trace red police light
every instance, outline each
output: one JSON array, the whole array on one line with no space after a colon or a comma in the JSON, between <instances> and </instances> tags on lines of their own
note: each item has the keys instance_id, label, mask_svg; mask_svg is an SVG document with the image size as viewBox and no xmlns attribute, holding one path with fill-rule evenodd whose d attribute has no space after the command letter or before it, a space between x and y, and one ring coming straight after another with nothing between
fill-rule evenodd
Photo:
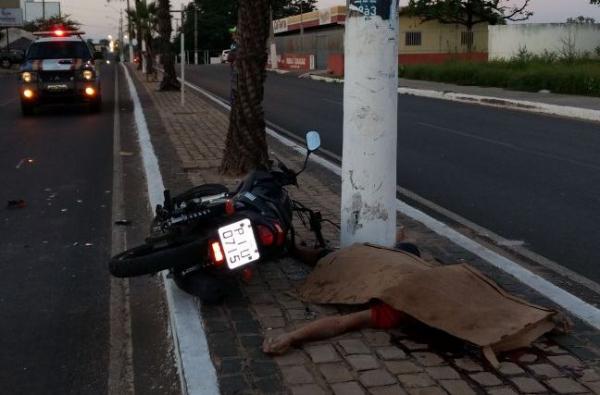
<instances>
[{"instance_id":1,"label":"red police light","mask_svg":"<svg viewBox=\"0 0 600 395\"><path fill-rule=\"evenodd\" d=\"M60 29L56 29L54 32L55 35L59 37L63 37L65 33L64 31Z\"/></svg>"}]
</instances>

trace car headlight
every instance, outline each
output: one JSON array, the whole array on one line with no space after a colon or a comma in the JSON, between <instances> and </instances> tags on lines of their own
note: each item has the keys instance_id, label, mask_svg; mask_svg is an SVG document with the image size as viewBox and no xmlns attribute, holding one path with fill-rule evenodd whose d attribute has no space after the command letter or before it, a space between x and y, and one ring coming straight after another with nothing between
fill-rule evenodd
<instances>
[{"instance_id":1,"label":"car headlight","mask_svg":"<svg viewBox=\"0 0 600 395\"><path fill-rule=\"evenodd\" d=\"M89 70L84 70L83 73L83 78L88 81L90 81L94 79L94 75L93 71Z\"/></svg>"},{"instance_id":2,"label":"car headlight","mask_svg":"<svg viewBox=\"0 0 600 395\"><path fill-rule=\"evenodd\" d=\"M21 75L22 80L27 83L29 83L34 81L37 79L37 75L35 73L29 72L23 72Z\"/></svg>"}]
</instances>

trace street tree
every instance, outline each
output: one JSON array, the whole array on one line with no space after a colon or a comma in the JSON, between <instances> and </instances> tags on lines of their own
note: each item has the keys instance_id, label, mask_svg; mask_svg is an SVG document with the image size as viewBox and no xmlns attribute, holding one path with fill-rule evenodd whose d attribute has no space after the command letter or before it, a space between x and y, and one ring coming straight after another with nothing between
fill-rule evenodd
<instances>
[{"instance_id":1,"label":"street tree","mask_svg":"<svg viewBox=\"0 0 600 395\"><path fill-rule=\"evenodd\" d=\"M456 24L464 26L469 33L475 26L482 23L487 23L492 25L499 24L503 24L507 21L523 21L528 19L534 14L527 9L531 0L521 0L517 2L506 0L409 0L408 10L410 14L419 17L424 21L436 20L443 24ZM469 52L473 43L469 41Z\"/></svg>"},{"instance_id":2,"label":"street tree","mask_svg":"<svg viewBox=\"0 0 600 395\"><path fill-rule=\"evenodd\" d=\"M127 11L129 18L136 27L135 36L140 44L142 40L146 42L147 62L147 73L153 73L153 35L158 32L158 16L157 18L158 9L155 2L149 3L145 1L136 1L136 8Z\"/></svg>"},{"instance_id":3,"label":"street tree","mask_svg":"<svg viewBox=\"0 0 600 395\"><path fill-rule=\"evenodd\" d=\"M180 85L177 76L175 68L175 59L171 42L172 27L171 16L171 4L170 0L158 0L157 15L160 40L161 63L164 71L160 86L160 91L176 90L180 89Z\"/></svg>"},{"instance_id":4,"label":"street tree","mask_svg":"<svg viewBox=\"0 0 600 395\"><path fill-rule=\"evenodd\" d=\"M44 19L42 18L37 19L24 25L23 29L30 32L43 31L48 31L53 30L59 28L66 30L78 30L81 25L78 21L71 19L70 15L65 15L61 16L56 16Z\"/></svg>"},{"instance_id":5,"label":"street tree","mask_svg":"<svg viewBox=\"0 0 600 395\"><path fill-rule=\"evenodd\" d=\"M571 24L592 24L596 23L596 22L594 18L582 16L577 16L579 17L571 18L573 17L567 18L566 23Z\"/></svg>"},{"instance_id":6,"label":"street tree","mask_svg":"<svg viewBox=\"0 0 600 395\"><path fill-rule=\"evenodd\" d=\"M186 38L193 38L196 31L194 14L197 9L198 19L198 41L201 45L200 49L215 51L221 51L230 47L231 43L231 36L229 29L237 24L237 1L231 0L197 0L187 6L183 30L185 33ZM195 40L191 39L186 39L186 49L192 50Z\"/></svg>"},{"instance_id":7,"label":"street tree","mask_svg":"<svg viewBox=\"0 0 600 395\"><path fill-rule=\"evenodd\" d=\"M269 158L266 139L263 103L264 91L264 83L266 76L267 50L267 42L269 35L270 0L254 0L252 1L239 1L238 6L238 18L236 34L237 44L234 66L237 77L233 80L234 87L229 127L221 170L224 174L237 175L243 174L254 168L267 166Z\"/></svg>"},{"instance_id":8,"label":"street tree","mask_svg":"<svg viewBox=\"0 0 600 395\"><path fill-rule=\"evenodd\" d=\"M273 14L273 18L277 19L299 14L314 11L317 7L318 0L272 0Z\"/></svg>"}]
</instances>

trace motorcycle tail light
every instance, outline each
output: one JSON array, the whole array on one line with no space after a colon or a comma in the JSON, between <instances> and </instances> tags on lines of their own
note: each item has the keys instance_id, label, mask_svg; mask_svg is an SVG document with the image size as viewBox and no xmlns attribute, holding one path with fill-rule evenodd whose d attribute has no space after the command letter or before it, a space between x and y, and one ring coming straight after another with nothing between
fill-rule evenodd
<instances>
[{"instance_id":1,"label":"motorcycle tail light","mask_svg":"<svg viewBox=\"0 0 600 395\"><path fill-rule=\"evenodd\" d=\"M262 225L258 225L257 228L260 243L264 246L270 246L274 244L275 240L275 236L271 230L266 226Z\"/></svg>"},{"instance_id":2,"label":"motorcycle tail light","mask_svg":"<svg viewBox=\"0 0 600 395\"><path fill-rule=\"evenodd\" d=\"M221 266L225 261L225 259L223 251L221 245L219 241L214 241L210 243L209 252L210 254L210 258L216 267Z\"/></svg>"},{"instance_id":3,"label":"motorcycle tail light","mask_svg":"<svg viewBox=\"0 0 600 395\"><path fill-rule=\"evenodd\" d=\"M274 225L276 232L277 236L276 237L276 244L279 246L283 245L285 241L285 233L283 229L279 223L275 222Z\"/></svg>"}]
</instances>

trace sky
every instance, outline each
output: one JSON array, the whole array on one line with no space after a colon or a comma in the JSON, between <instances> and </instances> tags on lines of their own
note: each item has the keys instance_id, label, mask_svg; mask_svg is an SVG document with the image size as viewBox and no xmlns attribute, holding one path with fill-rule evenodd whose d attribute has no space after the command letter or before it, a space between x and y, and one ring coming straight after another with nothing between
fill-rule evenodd
<instances>
[{"instance_id":1,"label":"sky","mask_svg":"<svg viewBox=\"0 0 600 395\"><path fill-rule=\"evenodd\" d=\"M83 29L88 33L88 37L96 39L103 38L110 34L116 36L118 32L119 14L119 9L126 7L126 0L111 0L109 4L104 0L62 0L62 10L84 24ZM531 0L531 9L535 15L528 21L533 23L548 22L563 22L569 17L575 17L581 15L594 18L600 22L600 6L591 6L588 0ZM319 7L324 8L336 5L344 5L346 0L319 0ZM181 4L190 1L172 0L172 8L180 8ZM409 0L400 0L401 5L406 5ZM133 5L135 0L130 0Z\"/></svg>"}]
</instances>

